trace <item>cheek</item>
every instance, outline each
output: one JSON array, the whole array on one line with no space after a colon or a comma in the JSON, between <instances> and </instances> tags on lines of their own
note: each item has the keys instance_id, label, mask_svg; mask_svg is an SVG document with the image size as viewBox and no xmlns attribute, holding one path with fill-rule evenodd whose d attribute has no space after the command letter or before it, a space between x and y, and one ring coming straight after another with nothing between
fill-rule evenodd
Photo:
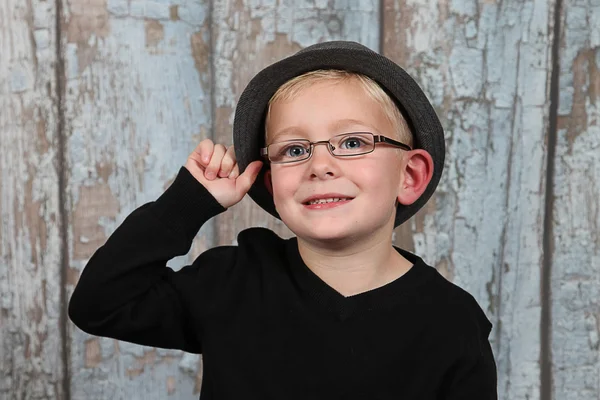
<instances>
[{"instance_id":1,"label":"cheek","mask_svg":"<svg viewBox=\"0 0 600 400\"><path fill-rule=\"evenodd\" d=\"M394 156L394 158L390 157L383 157L375 158L353 170L353 175L356 177L355 182L361 182L362 186L366 189L368 188L371 192L375 193L395 195L399 186L402 175L401 168L398 158Z\"/></svg>"},{"instance_id":2,"label":"cheek","mask_svg":"<svg viewBox=\"0 0 600 400\"><path fill-rule=\"evenodd\" d=\"M298 185L297 181L298 179L296 175L292 170L283 168L284 169L274 170L272 172L272 177L273 197L276 208L281 202L286 200L293 196Z\"/></svg>"}]
</instances>

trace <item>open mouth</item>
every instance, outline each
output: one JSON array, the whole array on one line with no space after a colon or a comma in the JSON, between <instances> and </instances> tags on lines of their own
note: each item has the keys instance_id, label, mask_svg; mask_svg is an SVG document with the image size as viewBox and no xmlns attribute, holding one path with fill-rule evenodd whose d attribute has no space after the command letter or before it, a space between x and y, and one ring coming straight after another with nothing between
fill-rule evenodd
<instances>
[{"instance_id":1,"label":"open mouth","mask_svg":"<svg viewBox=\"0 0 600 400\"><path fill-rule=\"evenodd\" d=\"M322 204L337 203L344 202L352 200L352 198L344 198L340 197L338 198L334 198L314 199L304 203L306 205L315 205Z\"/></svg>"}]
</instances>

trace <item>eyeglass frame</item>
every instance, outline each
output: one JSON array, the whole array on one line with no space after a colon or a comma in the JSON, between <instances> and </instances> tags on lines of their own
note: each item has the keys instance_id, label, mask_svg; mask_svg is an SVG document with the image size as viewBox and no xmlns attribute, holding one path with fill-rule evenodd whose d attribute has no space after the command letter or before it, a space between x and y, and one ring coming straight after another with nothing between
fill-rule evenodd
<instances>
[{"instance_id":1,"label":"eyeglass frame","mask_svg":"<svg viewBox=\"0 0 600 400\"><path fill-rule=\"evenodd\" d=\"M272 143L260 149L260 153L261 157L266 158L270 163L279 164L285 164L305 161L311 158L314 152L314 147L319 144L328 144L327 149L332 156L337 158L354 157L372 153L375 149L377 143L383 143L391 145L406 151L411 151L412 149L408 144L403 143L382 135L377 135L370 132L349 132L336 135L328 140L316 141L311 141L307 139L293 139ZM355 154L339 155L333 154L334 147L330 141L332 139L339 136L351 135L352 134L369 134L373 136L373 148L367 152ZM271 161L268 157L268 147L274 144L288 142L293 142L295 141L308 142L310 146L308 157L299 160L285 161Z\"/></svg>"}]
</instances>

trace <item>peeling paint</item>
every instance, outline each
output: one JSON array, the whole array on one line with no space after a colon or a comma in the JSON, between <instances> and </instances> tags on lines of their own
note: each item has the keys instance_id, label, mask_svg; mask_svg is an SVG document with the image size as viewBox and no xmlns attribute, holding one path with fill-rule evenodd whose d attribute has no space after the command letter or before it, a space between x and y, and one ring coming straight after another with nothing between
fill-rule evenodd
<instances>
[{"instance_id":1,"label":"peeling paint","mask_svg":"<svg viewBox=\"0 0 600 400\"><path fill-rule=\"evenodd\" d=\"M86 0L85 2L73 0L68 1L69 11L69 16L66 31L66 36L67 42L82 44L88 43L93 36L101 38L106 38L110 31L109 16L107 8L107 0Z\"/></svg>"},{"instance_id":2,"label":"peeling paint","mask_svg":"<svg viewBox=\"0 0 600 400\"><path fill-rule=\"evenodd\" d=\"M192 52L192 56L194 61L195 67L199 75L201 80L206 81L208 80L210 71L209 58L209 43L206 42L204 37L205 33L203 31L199 31L194 33L191 37L190 41L190 45Z\"/></svg>"},{"instance_id":3,"label":"peeling paint","mask_svg":"<svg viewBox=\"0 0 600 400\"><path fill-rule=\"evenodd\" d=\"M8 0L0 4L0 91L0 255L0 339L0 394L0 398L13 398L16 393L21 397L36 400L62 398L63 371L61 363L60 306L60 238L55 216L59 211L57 191L57 172L53 165L56 155L56 121L57 113L54 89L56 85L55 23L56 13L55 4L37 0L27 2Z\"/></svg>"},{"instance_id":4,"label":"peeling paint","mask_svg":"<svg viewBox=\"0 0 600 400\"><path fill-rule=\"evenodd\" d=\"M170 20L172 21L176 21L180 19L179 17L178 8L180 6L176 5L171 5L169 11L170 9Z\"/></svg>"},{"instance_id":5,"label":"peeling paint","mask_svg":"<svg viewBox=\"0 0 600 400\"><path fill-rule=\"evenodd\" d=\"M127 369L126 374L129 378L134 378L140 376L144 371L147 366L151 366L155 364L156 360L156 350L150 350L152 351L145 352L143 357L135 357L135 366Z\"/></svg>"},{"instance_id":6,"label":"peeling paint","mask_svg":"<svg viewBox=\"0 0 600 400\"><path fill-rule=\"evenodd\" d=\"M491 339L498 364L500 399L539 398L540 277L539 270L544 202L540 188L544 175L544 136L547 130L548 84L550 66L549 9L541 0L492 2L456 1L443 3L408 1L404 4L389 0L384 2L386 33L383 50L416 77L432 101L446 129L447 146L446 167L434 199L433 207L427 207L404 227L399 228L405 237L413 237L415 251L441 270L454 282L473 294L494 325Z\"/></svg>"},{"instance_id":7,"label":"peeling paint","mask_svg":"<svg viewBox=\"0 0 600 400\"><path fill-rule=\"evenodd\" d=\"M600 97L600 72L596 63L595 56L596 51L593 49L588 49L579 52L572 65L573 77L573 94L572 107L569 120L568 134L567 137L571 146L580 133L588 131L588 122L594 124L598 124L598 120L594 118L591 122L587 114L588 112L588 102L593 108Z\"/></svg>"},{"instance_id":8,"label":"peeling paint","mask_svg":"<svg viewBox=\"0 0 600 400\"><path fill-rule=\"evenodd\" d=\"M65 64L67 83L65 100L67 177L67 197L69 201L69 268L66 275L69 289L77 282L81 270L93 253L135 208L160 196L166 184L171 182L199 140L211 133L212 119L208 47L210 42L209 29L206 19L208 3L194 0L171 1L153 0L108 0L104 7L107 11L105 36L93 32L85 44L80 40L65 45ZM173 350L152 349L104 338L98 340L99 355L86 365L86 342L92 337L71 326L69 338L70 344L71 397L110 400L117 398L161 399L165 397L164 379L169 376L175 377L173 398L190 398L196 389L197 376L178 375L177 362L184 354ZM210 223L202 229L192 247L206 249L212 232ZM176 268L190 263L192 255L187 255L169 261L170 266ZM84 8L89 15L87 0L69 0L77 3L76 11ZM72 17L67 6L65 20L69 22Z\"/></svg>"},{"instance_id":9,"label":"peeling paint","mask_svg":"<svg viewBox=\"0 0 600 400\"><path fill-rule=\"evenodd\" d=\"M176 382L175 377L171 376L168 376L166 379L167 395L170 396L176 393Z\"/></svg>"},{"instance_id":10,"label":"peeling paint","mask_svg":"<svg viewBox=\"0 0 600 400\"><path fill-rule=\"evenodd\" d=\"M73 214L73 225L74 239L72 246L74 260L89 259L95 250L103 244L107 238L103 229L98 223L101 217L114 219L118 214L120 210L120 206L118 200L112 192L107 184L98 183L98 185L89 187L80 187L79 199ZM78 238L87 237L85 242Z\"/></svg>"},{"instance_id":11,"label":"peeling paint","mask_svg":"<svg viewBox=\"0 0 600 400\"><path fill-rule=\"evenodd\" d=\"M206 136L229 145L236 100L251 77L262 67L319 40L352 39L377 49L382 38L385 52L410 71L426 91L446 127L448 154L444 176L433 199L411 221L396 230L396 243L421 255L444 276L474 294L494 324L492 339L498 362L500 399L539 399L539 271L544 198L550 40L553 4L543 0L453 0L441 3L431 0L384 1L382 17L375 1L215 2L210 26L208 2L189 0L67 0L64 11L65 126L69 251L65 283L70 291L91 254L135 207L157 198L171 182L193 147ZM14 393L34 400L63 398L60 323L60 268L56 155L56 2L9 0L0 5L1 27L0 54L9 55L0 61L0 179L0 335L11 339L0 344L0 397ZM561 46L558 134L553 209L552 322L553 398L597 400L600 371L600 281L596 266L600 264L600 183L600 109L597 102L600 95L600 7L588 0L564 0ZM72 398L112 399L117 398L186 398L201 391L201 358L167 350L151 349L89 336L68 325ZM176 269L216 243L234 243L237 232L249 226L268 226L286 238L292 233L246 198L237 208L219 217L217 231L209 224L202 228L188 255L172 262ZM381 22L387 28L379 39Z\"/></svg>"},{"instance_id":12,"label":"peeling paint","mask_svg":"<svg viewBox=\"0 0 600 400\"><path fill-rule=\"evenodd\" d=\"M146 38L145 43L146 47L156 47L159 43L163 41L164 37L164 28L162 24L158 21L154 20L145 20L145 32Z\"/></svg>"},{"instance_id":13,"label":"peeling paint","mask_svg":"<svg viewBox=\"0 0 600 400\"><path fill-rule=\"evenodd\" d=\"M86 368L93 368L99 365L102 359L101 351L98 338L93 338L85 341L85 345L86 349L85 360L84 364Z\"/></svg>"}]
</instances>

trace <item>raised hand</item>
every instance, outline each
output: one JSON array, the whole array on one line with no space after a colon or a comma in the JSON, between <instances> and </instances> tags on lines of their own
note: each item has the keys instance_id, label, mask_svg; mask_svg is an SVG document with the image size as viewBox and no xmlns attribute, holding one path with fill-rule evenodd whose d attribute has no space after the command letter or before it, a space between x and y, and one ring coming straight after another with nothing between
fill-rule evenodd
<instances>
[{"instance_id":1,"label":"raised hand","mask_svg":"<svg viewBox=\"0 0 600 400\"><path fill-rule=\"evenodd\" d=\"M249 164L244 172L240 176L239 169L237 164L233 145L228 148L220 144L214 144L211 139L206 139L199 143L199 144L189 156L186 162L185 167L213 196L224 208L228 208L239 202L246 194L254 182L262 166L262 161L255 161Z\"/></svg>"}]
</instances>

